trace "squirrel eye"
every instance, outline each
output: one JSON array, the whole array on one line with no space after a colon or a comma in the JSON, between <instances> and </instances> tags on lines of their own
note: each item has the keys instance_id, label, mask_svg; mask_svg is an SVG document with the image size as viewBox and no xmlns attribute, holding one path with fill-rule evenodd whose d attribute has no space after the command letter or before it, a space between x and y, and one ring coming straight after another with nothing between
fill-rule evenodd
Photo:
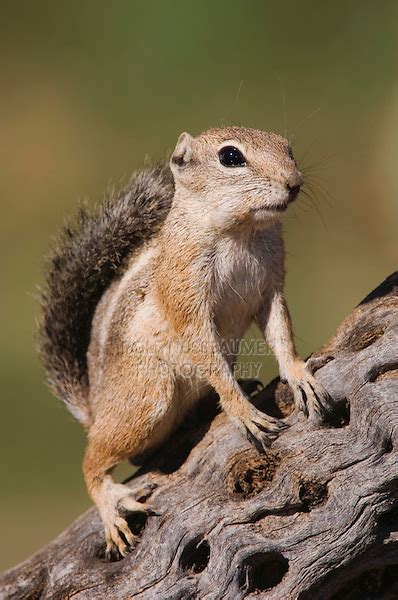
<instances>
[{"instance_id":1,"label":"squirrel eye","mask_svg":"<svg viewBox=\"0 0 398 600\"><path fill-rule=\"evenodd\" d=\"M218 154L220 162L223 166L230 167L242 167L246 166L246 161L241 151L237 148L233 146L226 146L221 148Z\"/></svg>"}]
</instances>

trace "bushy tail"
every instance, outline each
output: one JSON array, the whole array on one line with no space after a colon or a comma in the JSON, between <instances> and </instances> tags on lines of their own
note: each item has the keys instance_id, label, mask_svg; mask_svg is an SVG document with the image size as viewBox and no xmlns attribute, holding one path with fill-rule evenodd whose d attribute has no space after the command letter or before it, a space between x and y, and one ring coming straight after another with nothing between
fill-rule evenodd
<instances>
[{"instance_id":1,"label":"bushy tail","mask_svg":"<svg viewBox=\"0 0 398 600\"><path fill-rule=\"evenodd\" d=\"M88 213L86 209L82 209L74 223L68 223L61 234L49 259L45 288L41 294L42 313L39 325L39 350L52 389L79 421L87 427L90 423L90 411L87 400L89 386L86 356L90 339L91 324L97 303L127 256L151 237L160 228L170 208L174 191L172 176L168 167L162 166L143 171L134 176L123 190L105 201L94 214Z\"/></svg>"}]
</instances>

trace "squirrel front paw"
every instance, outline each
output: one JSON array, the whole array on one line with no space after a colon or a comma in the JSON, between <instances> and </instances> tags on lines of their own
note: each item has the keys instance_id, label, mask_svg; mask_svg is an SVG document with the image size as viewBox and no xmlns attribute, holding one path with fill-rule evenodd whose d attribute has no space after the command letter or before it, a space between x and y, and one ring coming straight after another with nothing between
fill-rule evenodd
<instances>
[{"instance_id":1,"label":"squirrel front paw","mask_svg":"<svg viewBox=\"0 0 398 600\"><path fill-rule=\"evenodd\" d=\"M314 378L307 365L304 361L298 360L293 365L281 380L286 383L288 383L292 390L296 407L307 417L322 419L332 411L332 401L330 396L326 389Z\"/></svg>"},{"instance_id":2,"label":"squirrel front paw","mask_svg":"<svg viewBox=\"0 0 398 600\"><path fill-rule=\"evenodd\" d=\"M289 427L289 425L280 419L270 416L260 411L251 404L248 413L248 414L240 418L238 425L240 429L244 431L248 440L254 445L259 452L264 453L271 444L278 436L280 432Z\"/></svg>"}]
</instances>

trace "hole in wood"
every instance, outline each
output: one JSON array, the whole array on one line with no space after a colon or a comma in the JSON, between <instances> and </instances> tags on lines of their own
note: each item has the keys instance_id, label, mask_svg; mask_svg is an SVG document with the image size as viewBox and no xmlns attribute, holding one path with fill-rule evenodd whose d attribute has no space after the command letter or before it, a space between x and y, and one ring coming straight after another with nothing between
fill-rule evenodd
<instances>
[{"instance_id":1,"label":"hole in wood","mask_svg":"<svg viewBox=\"0 0 398 600\"><path fill-rule=\"evenodd\" d=\"M288 560L281 554L276 551L271 553L257 553L245 559L242 565L239 577L239 587L247 593L254 593L268 590L275 587L281 582L289 567Z\"/></svg>"},{"instance_id":2,"label":"hole in wood","mask_svg":"<svg viewBox=\"0 0 398 600\"><path fill-rule=\"evenodd\" d=\"M194 573L198 573L204 570L209 562L210 554L210 547L208 542L202 536L198 536L187 544L181 554L179 563L181 568L185 571L190 571Z\"/></svg>"},{"instance_id":3,"label":"hole in wood","mask_svg":"<svg viewBox=\"0 0 398 600\"><path fill-rule=\"evenodd\" d=\"M392 441L391 437L390 437L383 439L383 449L385 453L389 453L393 451L394 449L393 441Z\"/></svg>"},{"instance_id":4,"label":"hole in wood","mask_svg":"<svg viewBox=\"0 0 398 600\"><path fill-rule=\"evenodd\" d=\"M328 494L327 484L314 479L302 479L299 484L299 497L302 504L302 509L304 512L308 512L314 508L321 505L327 500Z\"/></svg>"},{"instance_id":5,"label":"hole in wood","mask_svg":"<svg viewBox=\"0 0 398 600\"><path fill-rule=\"evenodd\" d=\"M247 498L255 495L262 491L267 484L272 481L280 461L278 455L270 451L265 455L259 456L257 453L247 452L241 454L231 468L228 480L228 486L232 493L244 498Z\"/></svg>"},{"instance_id":6,"label":"hole in wood","mask_svg":"<svg viewBox=\"0 0 398 600\"><path fill-rule=\"evenodd\" d=\"M357 577L352 579L333 596L331 600L367 600L372 600L393 599L398 597L398 564L394 564L378 569L372 569L364 572Z\"/></svg>"},{"instance_id":7,"label":"hole in wood","mask_svg":"<svg viewBox=\"0 0 398 600\"><path fill-rule=\"evenodd\" d=\"M355 351L359 351L368 347L374 343L383 335L387 325L369 325L366 323L362 326L356 322L355 328L350 333L348 337L345 341L345 345L348 350Z\"/></svg>"},{"instance_id":8,"label":"hole in wood","mask_svg":"<svg viewBox=\"0 0 398 600\"><path fill-rule=\"evenodd\" d=\"M388 363L379 367L376 367L368 373L368 381L372 383L388 377L398 377L398 365L397 361L392 363Z\"/></svg>"},{"instance_id":9,"label":"hole in wood","mask_svg":"<svg viewBox=\"0 0 398 600\"><path fill-rule=\"evenodd\" d=\"M398 505L397 505L387 512L383 514L379 517L379 524L388 530L388 532L398 532Z\"/></svg>"},{"instance_id":10,"label":"hole in wood","mask_svg":"<svg viewBox=\"0 0 398 600\"><path fill-rule=\"evenodd\" d=\"M128 513L125 517L129 527L132 533L137 536L141 535L145 527L148 517L145 513L137 512L132 513Z\"/></svg>"},{"instance_id":11,"label":"hole in wood","mask_svg":"<svg viewBox=\"0 0 398 600\"><path fill-rule=\"evenodd\" d=\"M347 399L343 399L337 404L333 407L333 411L329 414L327 416L325 420L327 424L333 427L338 428L342 428L346 426L350 423L350 405Z\"/></svg>"},{"instance_id":12,"label":"hole in wood","mask_svg":"<svg viewBox=\"0 0 398 600\"><path fill-rule=\"evenodd\" d=\"M198 598L196 590L192 589L187 589L181 591L178 596L178 600L197 600Z\"/></svg>"}]
</instances>

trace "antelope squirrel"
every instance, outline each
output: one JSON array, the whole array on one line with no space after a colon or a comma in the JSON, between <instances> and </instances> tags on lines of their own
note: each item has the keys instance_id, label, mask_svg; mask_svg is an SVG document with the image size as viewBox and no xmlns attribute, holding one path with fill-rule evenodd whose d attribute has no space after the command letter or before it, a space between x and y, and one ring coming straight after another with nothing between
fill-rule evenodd
<instances>
[{"instance_id":1,"label":"antelope squirrel","mask_svg":"<svg viewBox=\"0 0 398 600\"><path fill-rule=\"evenodd\" d=\"M135 541L125 518L127 511L151 513L150 506L133 498L128 487L113 480L110 473L118 463L159 446L193 406L211 387L219 394L220 405L235 425L262 451L287 424L256 409L233 377L234 354L225 350L222 342L241 339L251 322L256 321L278 359L280 373L293 389L296 406L306 414L322 415L328 408L329 398L325 389L316 381L295 350L290 319L284 295L284 253L280 217L296 198L303 182L288 141L277 134L239 127L211 129L194 138L184 132L179 138L169 165L139 172L116 197L108 198L93 216L82 210L75 226L67 226L49 260L47 283L42 295L42 316L40 328L40 349L51 387L88 431L88 443L82 467L89 494L96 505L104 525L107 558L123 558Z\"/></svg>"}]
</instances>

